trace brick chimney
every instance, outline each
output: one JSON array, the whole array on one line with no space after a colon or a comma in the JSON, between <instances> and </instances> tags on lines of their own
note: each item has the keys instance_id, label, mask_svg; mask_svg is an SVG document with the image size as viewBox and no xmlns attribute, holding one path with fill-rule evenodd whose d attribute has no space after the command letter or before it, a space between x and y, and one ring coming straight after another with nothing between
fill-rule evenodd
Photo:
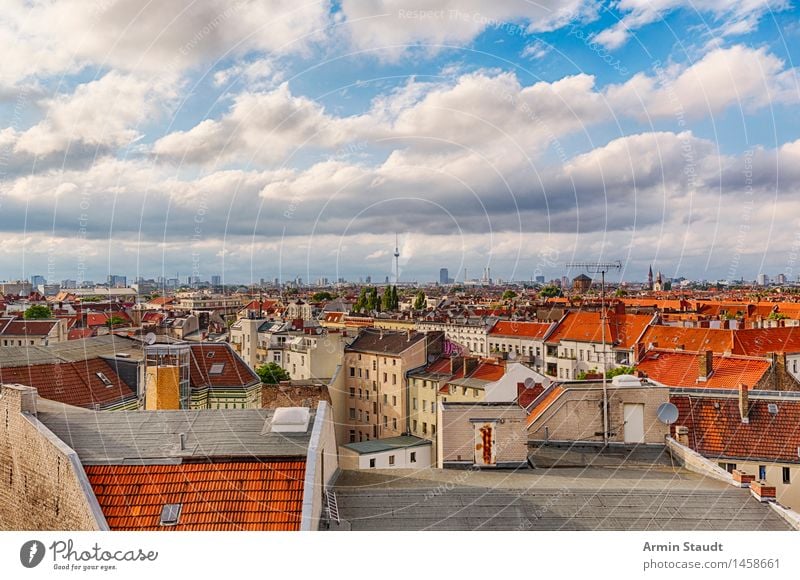
<instances>
[{"instance_id":1,"label":"brick chimney","mask_svg":"<svg viewBox=\"0 0 800 580\"><path fill-rule=\"evenodd\" d=\"M745 488L750 487L750 484L755 480L755 476L748 474L741 470L735 469L732 473L733 480L740 485L738 487Z\"/></svg>"},{"instance_id":2,"label":"brick chimney","mask_svg":"<svg viewBox=\"0 0 800 580\"><path fill-rule=\"evenodd\" d=\"M698 371L698 381L703 382L707 380L711 375L713 371L713 351L709 350L702 352L698 355L698 362L699 366Z\"/></svg>"},{"instance_id":3,"label":"brick chimney","mask_svg":"<svg viewBox=\"0 0 800 580\"><path fill-rule=\"evenodd\" d=\"M463 360L463 376L466 377L476 369L478 365L478 358L474 357L465 357Z\"/></svg>"},{"instance_id":4,"label":"brick chimney","mask_svg":"<svg viewBox=\"0 0 800 580\"><path fill-rule=\"evenodd\" d=\"M689 431L688 427L684 426L676 426L675 431L675 438L678 443L685 446L689 447Z\"/></svg>"},{"instance_id":5,"label":"brick chimney","mask_svg":"<svg viewBox=\"0 0 800 580\"><path fill-rule=\"evenodd\" d=\"M452 375L456 374L457 370L458 370L459 366L463 364L463 357L451 355L449 362L450 362L450 374Z\"/></svg>"},{"instance_id":6,"label":"brick chimney","mask_svg":"<svg viewBox=\"0 0 800 580\"><path fill-rule=\"evenodd\" d=\"M761 502L776 502L776 488L773 486L769 486L764 480L756 480L750 483L750 489L753 496Z\"/></svg>"},{"instance_id":7,"label":"brick chimney","mask_svg":"<svg viewBox=\"0 0 800 580\"><path fill-rule=\"evenodd\" d=\"M748 386L742 383L738 384L738 398L740 414L741 419L742 423L749 423L749 399Z\"/></svg>"}]
</instances>

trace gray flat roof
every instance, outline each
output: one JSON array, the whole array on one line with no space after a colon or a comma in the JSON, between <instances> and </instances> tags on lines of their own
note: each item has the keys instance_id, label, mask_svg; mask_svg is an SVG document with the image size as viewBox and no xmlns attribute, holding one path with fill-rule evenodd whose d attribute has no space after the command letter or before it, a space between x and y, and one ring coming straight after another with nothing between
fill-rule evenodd
<instances>
[{"instance_id":1,"label":"gray flat roof","mask_svg":"<svg viewBox=\"0 0 800 580\"><path fill-rule=\"evenodd\" d=\"M339 514L352 530L542 530L640 530L644 531L697 530L791 530L789 524L769 507L752 498L749 490L736 488L682 469L658 464L634 467L533 469L491 471L412 469L344 471L335 483Z\"/></svg>"},{"instance_id":2,"label":"gray flat roof","mask_svg":"<svg viewBox=\"0 0 800 580\"><path fill-rule=\"evenodd\" d=\"M413 436L399 436L390 438L352 443L346 444L342 446L361 454L366 454L405 448L414 447L427 444L431 444L431 441Z\"/></svg>"},{"instance_id":3,"label":"gray flat roof","mask_svg":"<svg viewBox=\"0 0 800 580\"><path fill-rule=\"evenodd\" d=\"M312 410L308 429L303 433L273 433L269 431L274 413L274 409L237 409L158 411L91 411L38 399L38 419L75 451L84 464L136 464L175 463L223 458L305 457L316 412ZM184 446L181 450L180 434L184 434Z\"/></svg>"},{"instance_id":4,"label":"gray flat roof","mask_svg":"<svg viewBox=\"0 0 800 580\"><path fill-rule=\"evenodd\" d=\"M0 366L8 367L17 366L26 366L38 364L54 364L60 362L72 362L81 361L102 356L112 357L122 353L128 354L132 360L139 360L143 358L142 343L128 338L110 334L101 336L50 344L46 346L21 346L0 348Z\"/></svg>"}]
</instances>

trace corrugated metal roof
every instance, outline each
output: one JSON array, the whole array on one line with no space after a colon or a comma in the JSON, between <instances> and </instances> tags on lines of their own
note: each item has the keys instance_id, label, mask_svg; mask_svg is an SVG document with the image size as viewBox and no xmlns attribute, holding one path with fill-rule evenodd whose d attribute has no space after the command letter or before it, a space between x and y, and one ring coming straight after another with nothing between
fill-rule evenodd
<instances>
[{"instance_id":1,"label":"corrugated metal roof","mask_svg":"<svg viewBox=\"0 0 800 580\"><path fill-rule=\"evenodd\" d=\"M431 441L413 436L398 436L390 438L352 443L345 444L343 446L360 454L365 454L419 446L422 445L431 444Z\"/></svg>"}]
</instances>

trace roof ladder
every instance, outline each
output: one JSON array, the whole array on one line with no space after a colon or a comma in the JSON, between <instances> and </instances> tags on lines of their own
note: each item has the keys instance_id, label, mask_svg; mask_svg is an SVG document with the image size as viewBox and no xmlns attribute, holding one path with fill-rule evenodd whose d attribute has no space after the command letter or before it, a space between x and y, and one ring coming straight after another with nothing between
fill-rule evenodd
<instances>
[{"instance_id":1,"label":"roof ladder","mask_svg":"<svg viewBox=\"0 0 800 580\"><path fill-rule=\"evenodd\" d=\"M328 517L330 521L334 521L338 524L340 523L340 519L337 500L336 496L335 491L326 490L325 495L326 509Z\"/></svg>"}]
</instances>

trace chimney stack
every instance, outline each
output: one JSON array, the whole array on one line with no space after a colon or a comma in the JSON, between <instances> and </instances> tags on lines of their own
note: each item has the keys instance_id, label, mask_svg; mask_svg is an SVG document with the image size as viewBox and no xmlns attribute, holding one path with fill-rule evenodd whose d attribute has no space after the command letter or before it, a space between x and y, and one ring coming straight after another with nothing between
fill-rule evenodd
<instances>
[{"instance_id":1,"label":"chimney stack","mask_svg":"<svg viewBox=\"0 0 800 580\"><path fill-rule=\"evenodd\" d=\"M463 359L463 375L466 379L478 366L478 359L474 357L468 356Z\"/></svg>"},{"instance_id":2,"label":"chimney stack","mask_svg":"<svg viewBox=\"0 0 800 580\"><path fill-rule=\"evenodd\" d=\"M705 382L711 375L713 371L713 351L709 350L702 352L698 355L699 368L698 377L699 382Z\"/></svg>"},{"instance_id":3,"label":"chimney stack","mask_svg":"<svg viewBox=\"0 0 800 580\"><path fill-rule=\"evenodd\" d=\"M741 382L738 387L738 395L740 415L742 423L749 423L749 399L748 386Z\"/></svg>"}]
</instances>

